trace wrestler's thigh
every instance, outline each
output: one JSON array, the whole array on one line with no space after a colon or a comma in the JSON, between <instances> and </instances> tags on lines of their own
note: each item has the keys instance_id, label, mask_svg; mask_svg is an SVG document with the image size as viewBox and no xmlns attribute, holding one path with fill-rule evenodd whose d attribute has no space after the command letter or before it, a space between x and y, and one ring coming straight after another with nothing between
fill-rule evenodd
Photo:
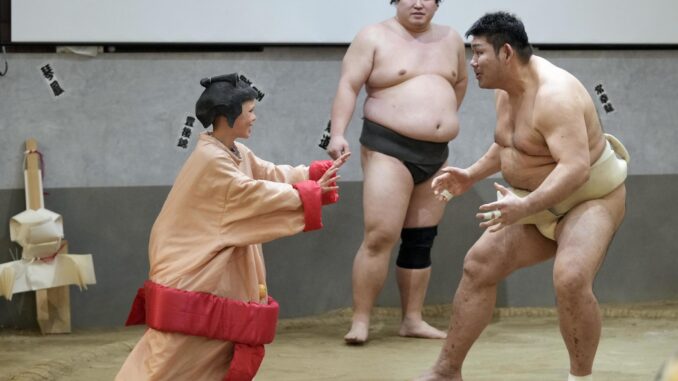
<instances>
[{"instance_id":1,"label":"wrestler's thigh","mask_svg":"<svg viewBox=\"0 0 678 381\"><path fill-rule=\"evenodd\" d=\"M607 251L609 244L622 221L625 213L626 192L624 184L614 191L601 199L587 201L575 207L560 221L556 230L556 237L558 245L558 249L554 266L556 271L560 269L571 271L576 271L592 281L601 265Z\"/></svg>"},{"instance_id":2,"label":"wrestler's thigh","mask_svg":"<svg viewBox=\"0 0 678 381\"><path fill-rule=\"evenodd\" d=\"M395 158L361 147L361 157L364 176L363 189L363 201L365 228L369 230L377 227L399 235L404 220L413 186L412 176L402 162Z\"/></svg>"},{"instance_id":3,"label":"wrestler's thigh","mask_svg":"<svg viewBox=\"0 0 678 381\"><path fill-rule=\"evenodd\" d=\"M431 187L433 179L443 172L439 170L425 182L415 185L412 192L409 202L407 213L404 224L405 227L421 227L434 226L438 224L442 217L447 203L436 198ZM441 168L446 167L448 163L444 163Z\"/></svg>"},{"instance_id":4,"label":"wrestler's thigh","mask_svg":"<svg viewBox=\"0 0 678 381\"><path fill-rule=\"evenodd\" d=\"M468 252L466 261L480 264L484 270L493 273L495 278L502 278L507 276L517 269L531 266L552 258L556 252L556 246L555 242L543 236L534 225L509 225L496 232L486 230Z\"/></svg>"}]
</instances>

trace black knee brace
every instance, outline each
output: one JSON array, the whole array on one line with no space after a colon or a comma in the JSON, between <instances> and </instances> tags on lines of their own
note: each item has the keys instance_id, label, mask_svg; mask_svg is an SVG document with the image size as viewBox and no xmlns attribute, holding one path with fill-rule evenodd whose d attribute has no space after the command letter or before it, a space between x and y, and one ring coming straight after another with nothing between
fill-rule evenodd
<instances>
[{"instance_id":1,"label":"black knee brace","mask_svg":"<svg viewBox=\"0 0 678 381\"><path fill-rule=\"evenodd\" d=\"M430 267L431 263L431 256L430 254L434 239L437 234L437 225L431 227L409 228L402 229L401 234L401 244L399 254L396 263L398 267L409 269L422 269Z\"/></svg>"}]
</instances>

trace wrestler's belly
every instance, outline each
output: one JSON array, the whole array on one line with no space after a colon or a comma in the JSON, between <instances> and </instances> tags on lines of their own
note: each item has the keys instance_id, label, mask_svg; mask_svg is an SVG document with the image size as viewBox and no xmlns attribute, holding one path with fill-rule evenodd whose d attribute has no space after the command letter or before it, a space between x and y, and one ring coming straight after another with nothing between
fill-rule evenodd
<instances>
[{"instance_id":1,"label":"wrestler's belly","mask_svg":"<svg viewBox=\"0 0 678 381\"><path fill-rule=\"evenodd\" d=\"M501 159L501 170L504 180L512 187L531 191L537 188L556 166L551 157L532 157L524 155L519 156L502 154Z\"/></svg>"},{"instance_id":2,"label":"wrestler's belly","mask_svg":"<svg viewBox=\"0 0 678 381\"><path fill-rule=\"evenodd\" d=\"M364 116L368 119L389 128L402 135L419 140L437 142L448 142L457 136L459 129L456 95L452 86L445 78L437 75L421 75L389 88L369 90L367 99L364 106Z\"/></svg>"},{"instance_id":3,"label":"wrestler's belly","mask_svg":"<svg viewBox=\"0 0 678 381\"><path fill-rule=\"evenodd\" d=\"M552 156L536 155L531 155L511 147L503 147L500 154L502 176L512 187L531 191L537 188L555 168L556 164ZM592 158L595 158L594 162L600 157L605 144L601 136L601 143L597 145L590 153Z\"/></svg>"}]
</instances>

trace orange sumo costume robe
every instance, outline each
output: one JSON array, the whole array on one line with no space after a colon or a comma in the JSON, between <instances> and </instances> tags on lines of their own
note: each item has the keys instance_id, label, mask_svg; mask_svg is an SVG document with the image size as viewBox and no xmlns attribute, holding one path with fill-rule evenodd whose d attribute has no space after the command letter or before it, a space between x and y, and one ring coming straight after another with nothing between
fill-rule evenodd
<instances>
[{"instance_id":1,"label":"orange sumo costume robe","mask_svg":"<svg viewBox=\"0 0 678 381\"><path fill-rule=\"evenodd\" d=\"M185 380L195 381L210 380L245 381L254 377L264 356L264 345L273 341L278 313L278 303L266 293L265 272L261 244L274 239L321 228L321 209L323 204L337 202L337 192L322 193L316 182L332 164L330 160L313 162L310 167L278 165L259 159L244 145L235 143L240 155L234 153L207 132L200 136L196 147L181 170L152 229L149 244L150 276L137 295L127 324L147 324L149 328L132 351L116 377L116 381Z\"/></svg>"}]
</instances>

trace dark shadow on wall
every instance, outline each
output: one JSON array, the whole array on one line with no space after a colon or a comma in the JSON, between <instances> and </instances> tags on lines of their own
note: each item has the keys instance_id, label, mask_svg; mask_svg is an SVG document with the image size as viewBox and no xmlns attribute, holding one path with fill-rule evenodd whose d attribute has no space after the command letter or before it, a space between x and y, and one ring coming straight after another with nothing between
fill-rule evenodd
<instances>
[{"instance_id":1,"label":"dark shadow on wall","mask_svg":"<svg viewBox=\"0 0 678 381\"><path fill-rule=\"evenodd\" d=\"M72 253L92 254L98 283L83 291L70 287L73 328L122 326L136 291L148 275L147 247L150 230L170 187L153 187L49 189L45 206L63 216L65 233ZM324 229L271 242L264 245L269 291L281 304L281 317L306 316L351 306L351 271L354 256L362 240L362 184L358 182L343 182L340 203L324 208ZM627 303L678 299L678 283L675 275L678 268L678 245L675 231L678 221L671 189L678 189L678 175L630 176L627 182L628 206L626 218L612 244L595 284L595 291L601 303ZM448 205L432 252L433 268L426 304L449 304L461 277L464 256L482 232L475 217L477 207L493 197L492 180L482 182L465 195L456 198ZM553 306L552 261L513 274L498 287L497 306ZM16 294L11 302L0 300L0 328L36 329L34 292ZM0 190L0 261L11 261L8 249L16 246L9 241L8 220L25 208L23 190ZM398 307L400 302L393 272L396 248L392 256L389 276L377 302L378 306Z\"/></svg>"}]
</instances>

